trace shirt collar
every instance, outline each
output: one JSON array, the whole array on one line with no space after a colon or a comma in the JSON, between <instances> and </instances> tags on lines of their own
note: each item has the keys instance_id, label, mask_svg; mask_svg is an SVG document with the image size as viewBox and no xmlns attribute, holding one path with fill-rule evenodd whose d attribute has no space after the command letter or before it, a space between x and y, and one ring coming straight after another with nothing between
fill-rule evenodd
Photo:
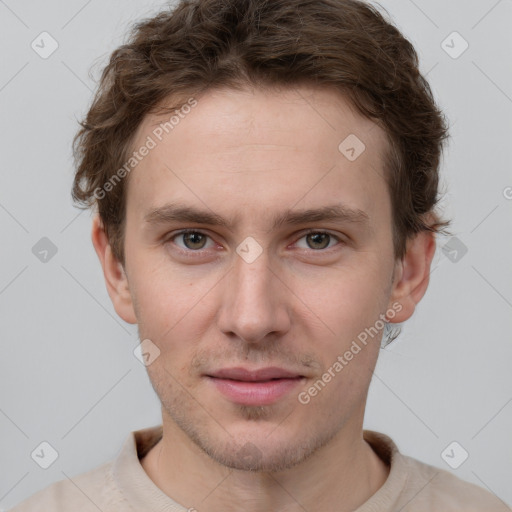
<instances>
[{"instance_id":1,"label":"shirt collar","mask_svg":"<svg viewBox=\"0 0 512 512\"><path fill-rule=\"evenodd\" d=\"M189 510L172 499L153 483L141 465L140 460L162 437L163 425L159 425L131 432L114 462L112 468L114 480L120 491L134 509L150 512L185 512ZM354 512L388 512L392 511L402 491L405 487L408 475L408 470L406 461L391 438L384 434L370 430L363 430L363 437L382 460L390 466L390 471L387 479L383 486Z\"/></svg>"}]
</instances>

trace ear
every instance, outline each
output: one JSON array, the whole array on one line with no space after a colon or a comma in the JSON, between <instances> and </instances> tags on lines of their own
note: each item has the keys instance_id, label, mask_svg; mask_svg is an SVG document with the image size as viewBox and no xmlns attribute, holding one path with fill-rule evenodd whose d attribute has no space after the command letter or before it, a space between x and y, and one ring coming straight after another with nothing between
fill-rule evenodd
<instances>
[{"instance_id":1,"label":"ear","mask_svg":"<svg viewBox=\"0 0 512 512\"><path fill-rule=\"evenodd\" d=\"M392 291L389 302L388 307L396 311L396 315L387 321L394 323L401 323L408 319L413 315L416 305L420 302L426 291L429 283L431 264L436 250L435 234L427 231L422 231L407 241L406 249L406 253L402 259L396 262Z\"/></svg>"},{"instance_id":2,"label":"ear","mask_svg":"<svg viewBox=\"0 0 512 512\"><path fill-rule=\"evenodd\" d=\"M99 215L96 215L93 220L91 237L93 245L102 265L107 290L116 311L121 318L128 323L134 324L137 323L128 281L124 268L112 252L104 227Z\"/></svg>"}]
</instances>

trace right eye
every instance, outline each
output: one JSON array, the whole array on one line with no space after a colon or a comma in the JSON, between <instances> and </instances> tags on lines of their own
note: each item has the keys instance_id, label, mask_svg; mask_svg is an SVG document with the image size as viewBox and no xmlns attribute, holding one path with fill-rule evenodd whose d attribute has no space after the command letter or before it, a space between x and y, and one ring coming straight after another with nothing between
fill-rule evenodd
<instances>
[{"instance_id":1,"label":"right eye","mask_svg":"<svg viewBox=\"0 0 512 512\"><path fill-rule=\"evenodd\" d=\"M173 242L176 245L182 250L188 252L197 252L203 249L208 248L206 245L207 241L210 237L204 233L200 231L194 230L183 230L183 231L176 233L166 240ZM175 241L176 240L181 240L182 244ZM210 239L212 243L214 242Z\"/></svg>"}]
</instances>

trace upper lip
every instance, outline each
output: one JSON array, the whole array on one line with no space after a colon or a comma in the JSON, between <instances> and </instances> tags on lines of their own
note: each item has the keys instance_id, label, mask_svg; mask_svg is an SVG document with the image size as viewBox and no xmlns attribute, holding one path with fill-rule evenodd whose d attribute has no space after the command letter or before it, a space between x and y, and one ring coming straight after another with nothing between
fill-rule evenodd
<instances>
[{"instance_id":1,"label":"upper lip","mask_svg":"<svg viewBox=\"0 0 512 512\"><path fill-rule=\"evenodd\" d=\"M261 381L279 378L292 378L303 377L299 373L287 370L277 367L270 367L254 370L249 370L242 367L237 367L233 368L224 368L207 375L211 377L245 381Z\"/></svg>"}]
</instances>

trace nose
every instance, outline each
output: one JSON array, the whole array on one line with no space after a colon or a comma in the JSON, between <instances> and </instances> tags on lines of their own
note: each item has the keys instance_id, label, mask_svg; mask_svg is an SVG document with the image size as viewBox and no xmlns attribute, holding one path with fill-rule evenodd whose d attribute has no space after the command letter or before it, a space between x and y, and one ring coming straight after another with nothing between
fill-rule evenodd
<instances>
[{"instance_id":1,"label":"nose","mask_svg":"<svg viewBox=\"0 0 512 512\"><path fill-rule=\"evenodd\" d=\"M226 335L232 338L238 338L248 343L258 343L267 340L271 337L280 337L290 329L289 298L291 294L281 278L277 277L278 273L271 268L267 252L265 250L256 260L249 263L235 253L233 267L226 277L223 285L220 311L218 317L218 327Z\"/></svg>"}]
</instances>

